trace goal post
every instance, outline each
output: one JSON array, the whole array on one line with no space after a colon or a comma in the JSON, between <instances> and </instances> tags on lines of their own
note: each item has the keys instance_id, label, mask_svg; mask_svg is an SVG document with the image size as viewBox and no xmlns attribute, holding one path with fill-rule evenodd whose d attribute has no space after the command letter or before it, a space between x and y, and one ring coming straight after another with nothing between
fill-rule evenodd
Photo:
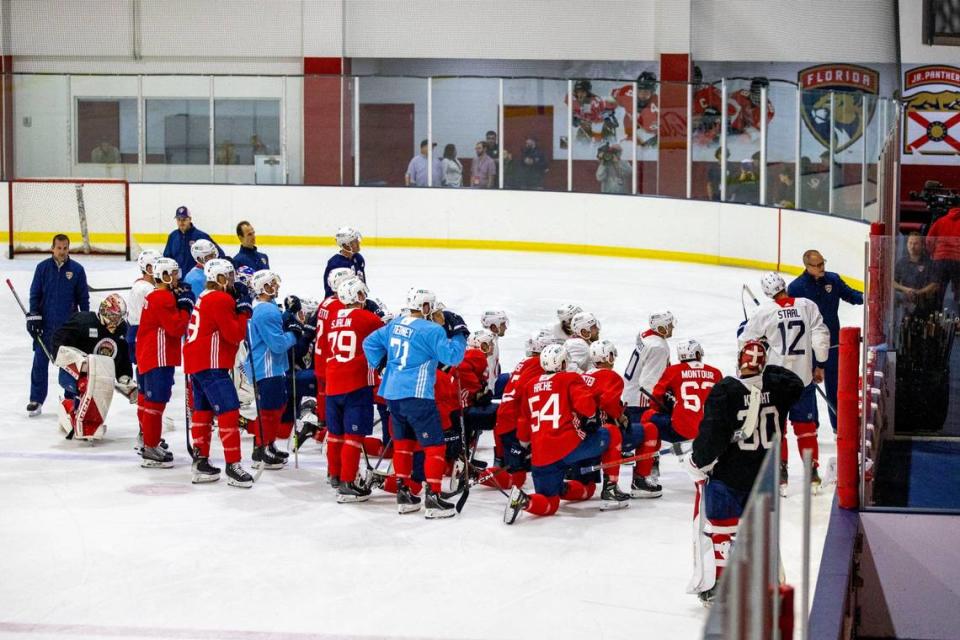
<instances>
[{"instance_id":1,"label":"goal post","mask_svg":"<svg viewBox=\"0 0 960 640\"><path fill-rule=\"evenodd\" d=\"M127 261L137 252L130 230L129 201L129 184L123 180L71 178L36 178L32 179L15 179L8 182L9 257L13 258L16 254L49 252L53 235L64 233L70 238L72 253L116 255L123 255Z\"/></svg>"}]
</instances>

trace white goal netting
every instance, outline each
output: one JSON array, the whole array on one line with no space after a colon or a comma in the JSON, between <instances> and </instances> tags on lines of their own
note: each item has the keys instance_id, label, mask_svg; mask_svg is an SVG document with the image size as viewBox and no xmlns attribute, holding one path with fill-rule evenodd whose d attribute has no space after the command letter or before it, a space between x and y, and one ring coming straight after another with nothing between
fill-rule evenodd
<instances>
[{"instance_id":1,"label":"white goal netting","mask_svg":"<svg viewBox=\"0 0 960 640\"><path fill-rule=\"evenodd\" d=\"M11 257L18 253L45 252L49 250L53 236L59 232L70 236L72 253L119 254L129 258L138 252L129 233L128 187L126 181L69 179L11 180L9 198L11 235L9 245Z\"/></svg>"}]
</instances>

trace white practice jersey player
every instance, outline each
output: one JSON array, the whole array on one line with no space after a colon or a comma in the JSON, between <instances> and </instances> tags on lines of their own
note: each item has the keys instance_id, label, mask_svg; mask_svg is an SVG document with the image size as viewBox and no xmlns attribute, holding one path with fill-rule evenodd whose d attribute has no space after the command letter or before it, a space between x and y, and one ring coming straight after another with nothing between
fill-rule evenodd
<instances>
[{"instance_id":1,"label":"white practice jersey player","mask_svg":"<svg viewBox=\"0 0 960 640\"><path fill-rule=\"evenodd\" d=\"M810 384L815 362L825 363L829 353L830 337L829 332L815 303L808 299L783 296L763 305L747 323L738 341L741 347L747 340L765 338L769 345L768 363L785 367L800 377L805 386Z\"/></svg>"},{"instance_id":2,"label":"white practice jersey player","mask_svg":"<svg viewBox=\"0 0 960 640\"><path fill-rule=\"evenodd\" d=\"M590 343L585 339L578 337L574 337L565 340L564 345L568 355L566 365L566 370L581 373L585 373L594 367L590 358Z\"/></svg>"},{"instance_id":3,"label":"white practice jersey player","mask_svg":"<svg viewBox=\"0 0 960 640\"><path fill-rule=\"evenodd\" d=\"M625 405L631 407L649 407L649 398L641 394L640 389L644 389L651 394L670 362L670 350L666 339L653 329L647 329L639 334L637 338L637 344L630 356L623 374L624 382L624 390L622 398Z\"/></svg>"},{"instance_id":4,"label":"white practice jersey player","mask_svg":"<svg viewBox=\"0 0 960 640\"><path fill-rule=\"evenodd\" d=\"M155 290L155 286L143 278L139 278L133 284L127 299L127 321L129 325L136 326L140 324L140 320L145 301L146 296Z\"/></svg>"},{"instance_id":5,"label":"white practice jersey player","mask_svg":"<svg viewBox=\"0 0 960 640\"><path fill-rule=\"evenodd\" d=\"M495 335L493 340L491 353L487 356L487 388L491 393L495 393L495 388L496 382L501 372L499 357L499 337Z\"/></svg>"}]
</instances>

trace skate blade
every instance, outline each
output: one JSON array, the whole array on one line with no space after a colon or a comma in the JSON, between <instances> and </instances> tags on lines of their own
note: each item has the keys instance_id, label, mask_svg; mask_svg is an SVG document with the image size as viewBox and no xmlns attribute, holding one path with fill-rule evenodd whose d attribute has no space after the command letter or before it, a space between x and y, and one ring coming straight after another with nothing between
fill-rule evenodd
<instances>
[{"instance_id":1,"label":"skate blade","mask_svg":"<svg viewBox=\"0 0 960 640\"><path fill-rule=\"evenodd\" d=\"M359 503L368 501L369 496L338 495L337 498L337 504L344 504Z\"/></svg>"},{"instance_id":2,"label":"skate blade","mask_svg":"<svg viewBox=\"0 0 960 640\"><path fill-rule=\"evenodd\" d=\"M606 500L601 502L601 507L600 507L602 511L610 511L623 509L629 507L629 501L625 500L621 501Z\"/></svg>"},{"instance_id":3,"label":"skate blade","mask_svg":"<svg viewBox=\"0 0 960 640\"><path fill-rule=\"evenodd\" d=\"M405 504L404 505L398 504L398 513L401 515L419 512L421 508L421 504Z\"/></svg>"},{"instance_id":4,"label":"skate blade","mask_svg":"<svg viewBox=\"0 0 960 640\"><path fill-rule=\"evenodd\" d=\"M213 475L203 474L193 475L192 480L192 484L202 484L215 482L220 479L220 474Z\"/></svg>"},{"instance_id":5,"label":"skate blade","mask_svg":"<svg viewBox=\"0 0 960 640\"><path fill-rule=\"evenodd\" d=\"M253 480L245 481L236 480L231 478L232 479L228 479L228 485L239 488L251 488L255 482Z\"/></svg>"},{"instance_id":6,"label":"skate blade","mask_svg":"<svg viewBox=\"0 0 960 640\"><path fill-rule=\"evenodd\" d=\"M38 409L33 411L28 412L28 417L36 417L42 414L42 409Z\"/></svg>"},{"instance_id":7,"label":"skate blade","mask_svg":"<svg viewBox=\"0 0 960 640\"><path fill-rule=\"evenodd\" d=\"M426 509L425 518L428 519L442 519L454 517L456 513L455 509L431 509Z\"/></svg>"},{"instance_id":8,"label":"skate blade","mask_svg":"<svg viewBox=\"0 0 960 640\"><path fill-rule=\"evenodd\" d=\"M662 495L662 491L654 492L644 491L632 490L630 494L631 498L638 499L647 499L660 498Z\"/></svg>"},{"instance_id":9,"label":"skate blade","mask_svg":"<svg viewBox=\"0 0 960 640\"><path fill-rule=\"evenodd\" d=\"M812 483L811 486L811 491L812 495L817 496L815 495L820 495L822 487L821 484L817 483Z\"/></svg>"},{"instance_id":10,"label":"skate blade","mask_svg":"<svg viewBox=\"0 0 960 640\"><path fill-rule=\"evenodd\" d=\"M173 468L174 465L172 461L164 461L146 460L142 460L140 466L143 468Z\"/></svg>"},{"instance_id":11,"label":"skate blade","mask_svg":"<svg viewBox=\"0 0 960 640\"><path fill-rule=\"evenodd\" d=\"M254 468L259 469L262 467L267 470L278 470L284 468L285 464L283 463L277 463L267 464L260 462L253 463Z\"/></svg>"}]
</instances>

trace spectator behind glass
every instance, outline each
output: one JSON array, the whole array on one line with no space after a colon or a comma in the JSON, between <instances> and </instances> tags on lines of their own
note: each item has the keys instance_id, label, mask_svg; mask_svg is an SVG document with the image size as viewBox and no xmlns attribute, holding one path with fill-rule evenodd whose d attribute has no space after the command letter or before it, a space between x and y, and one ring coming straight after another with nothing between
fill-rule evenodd
<instances>
[{"instance_id":1,"label":"spectator behind glass","mask_svg":"<svg viewBox=\"0 0 960 640\"><path fill-rule=\"evenodd\" d=\"M717 147L714 156L717 161L709 166L707 173L707 196L709 200L720 201L721 197L721 157L722 147ZM729 161L729 149L726 154L728 160L727 167L727 183L729 187L731 172L731 164Z\"/></svg>"},{"instance_id":2,"label":"spectator behind glass","mask_svg":"<svg viewBox=\"0 0 960 640\"><path fill-rule=\"evenodd\" d=\"M729 183L730 191L727 195L729 201L744 203L757 203L759 195L759 182L754 167L754 162L750 159L744 159L740 164L739 172L731 178Z\"/></svg>"},{"instance_id":3,"label":"spectator behind glass","mask_svg":"<svg viewBox=\"0 0 960 640\"><path fill-rule=\"evenodd\" d=\"M497 132L491 130L486 132L485 137L485 141L487 149L487 155L491 157L495 161L499 161L499 153L498 136Z\"/></svg>"},{"instance_id":4,"label":"spectator behind glass","mask_svg":"<svg viewBox=\"0 0 960 640\"><path fill-rule=\"evenodd\" d=\"M905 313L921 315L927 315L936 308L938 300L938 286L933 264L925 250L922 236L917 232L912 232L907 236L906 247L906 254L898 260L895 266L894 279L894 288L897 292L897 299L903 306Z\"/></svg>"},{"instance_id":5,"label":"spectator behind glass","mask_svg":"<svg viewBox=\"0 0 960 640\"><path fill-rule=\"evenodd\" d=\"M478 141L475 147L476 155L471 168L471 185L475 188L495 188L495 179L497 171L496 164L493 160L487 153L486 144L484 141Z\"/></svg>"},{"instance_id":6,"label":"spectator behind glass","mask_svg":"<svg viewBox=\"0 0 960 640\"><path fill-rule=\"evenodd\" d=\"M542 189L547 167L547 162L543 153L538 147L536 138L532 136L527 136L524 147L521 153L521 162L517 168L517 181L519 189L537 190Z\"/></svg>"},{"instance_id":7,"label":"spectator behind glass","mask_svg":"<svg viewBox=\"0 0 960 640\"><path fill-rule=\"evenodd\" d=\"M795 194L794 165L784 164L777 172L776 179L771 188L772 192L768 199L775 206L783 208L795 208Z\"/></svg>"},{"instance_id":8,"label":"spectator behind glass","mask_svg":"<svg viewBox=\"0 0 960 640\"><path fill-rule=\"evenodd\" d=\"M598 150L598 159L599 163L596 173L596 180L601 184L601 193L618 194L627 194L630 190L632 181L630 165L622 159L622 147L618 144L604 144Z\"/></svg>"},{"instance_id":9,"label":"spectator behind glass","mask_svg":"<svg viewBox=\"0 0 960 640\"><path fill-rule=\"evenodd\" d=\"M91 162L101 164L117 164L121 162L121 155L119 149L107 141L101 141L91 152Z\"/></svg>"},{"instance_id":10,"label":"spectator behind glass","mask_svg":"<svg viewBox=\"0 0 960 640\"><path fill-rule=\"evenodd\" d=\"M462 186L462 178L463 170L462 165L456 156L456 147L452 144L447 144L444 149L442 161L442 185L446 187L453 187L457 188Z\"/></svg>"},{"instance_id":11,"label":"spectator behind glass","mask_svg":"<svg viewBox=\"0 0 960 640\"><path fill-rule=\"evenodd\" d=\"M429 140L423 139L420 144L420 152L409 161L405 176L405 186L411 186L424 187L428 186L427 161Z\"/></svg>"}]
</instances>

